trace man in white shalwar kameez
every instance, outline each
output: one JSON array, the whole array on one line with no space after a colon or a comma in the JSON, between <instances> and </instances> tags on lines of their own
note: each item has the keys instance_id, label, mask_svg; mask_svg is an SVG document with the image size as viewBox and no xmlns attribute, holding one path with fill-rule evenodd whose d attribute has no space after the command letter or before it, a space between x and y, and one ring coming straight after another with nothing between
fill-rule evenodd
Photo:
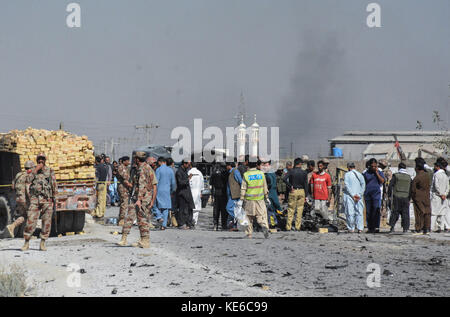
<instances>
[{"instance_id":1,"label":"man in white shalwar kameez","mask_svg":"<svg viewBox=\"0 0 450 317\"><path fill-rule=\"evenodd\" d=\"M362 198L364 194L365 190L365 183L364 176L359 172L355 168L355 163L348 163L347 167L349 171L345 174L344 179L345 188L344 189L344 203L345 213L347 221L347 227L350 232L354 232L355 228L358 232L362 232L364 228L363 219L364 204Z\"/></svg>"},{"instance_id":2,"label":"man in white shalwar kameez","mask_svg":"<svg viewBox=\"0 0 450 317\"><path fill-rule=\"evenodd\" d=\"M445 171L444 161L438 160L435 164L435 172L433 176L432 184L431 189L431 207L432 211L431 222L431 231L443 231L448 224L449 204L447 199L450 189L449 183L449 179Z\"/></svg>"},{"instance_id":3,"label":"man in white shalwar kameez","mask_svg":"<svg viewBox=\"0 0 450 317\"><path fill-rule=\"evenodd\" d=\"M202 208L202 199L201 201L202 194L201 194L204 188L204 181L203 174L195 167L195 163L191 163L193 167L189 170L188 175L193 175L190 179L190 186L195 206L193 210L193 220L195 225L197 225L199 214Z\"/></svg>"}]
</instances>

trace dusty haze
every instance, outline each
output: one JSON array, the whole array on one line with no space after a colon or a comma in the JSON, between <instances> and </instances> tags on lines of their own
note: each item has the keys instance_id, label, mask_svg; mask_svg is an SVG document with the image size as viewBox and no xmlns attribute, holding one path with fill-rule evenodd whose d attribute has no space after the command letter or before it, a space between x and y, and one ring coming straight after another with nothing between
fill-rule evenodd
<instances>
[{"instance_id":1,"label":"dusty haze","mask_svg":"<svg viewBox=\"0 0 450 317\"><path fill-rule=\"evenodd\" d=\"M265 126L280 126L282 156L290 151L290 143L294 141L294 153L327 154L329 138L350 129L414 129L416 120L423 120L425 129L432 129L431 112L436 109L441 111L443 119L448 119L450 71L450 1L442 0L429 2L414 0L378 1L382 8L382 29L369 29L365 24L367 14L364 8L372 1L226 0L151 1L147 0L119 1L114 0L78 1L82 9L82 28L70 29L65 25L67 1L3 1L0 5L0 131L30 127L56 129L62 120L66 129L77 134L87 134L103 152L104 141L120 140L116 155L127 154L132 148L145 144L145 136L134 128L135 124L158 123L162 127L152 131L151 143L174 144L169 138L171 128L182 125L192 127L194 118L203 118L205 123L222 127L235 125L241 91L244 91L248 123L252 123L253 112L258 114L258 122Z\"/></svg>"}]
</instances>

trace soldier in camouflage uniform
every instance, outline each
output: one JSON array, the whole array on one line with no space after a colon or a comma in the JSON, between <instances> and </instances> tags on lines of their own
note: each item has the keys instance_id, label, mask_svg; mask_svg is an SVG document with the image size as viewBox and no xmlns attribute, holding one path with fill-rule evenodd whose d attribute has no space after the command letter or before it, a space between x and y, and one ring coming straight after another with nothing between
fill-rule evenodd
<instances>
[{"instance_id":1,"label":"soldier in camouflage uniform","mask_svg":"<svg viewBox=\"0 0 450 317\"><path fill-rule=\"evenodd\" d=\"M153 206L156 195L155 188L157 181L152 172L151 167L145 162L146 154L145 152L138 152L135 154L135 158L137 165L137 170L135 178L133 181L133 189L131 196L131 201L122 231L122 238L118 245L123 246L127 246L127 237L131 229L133 223L136 217L137 216L140 233L140 241L131 246L143 248L150 248L149 223L148 219L150 211Z\"/></svg>"},{"instance_id":2,"label":"soldier in camouflage uniform","mask_svg":"<svg viewBox=\"0 0 450 317\"><path fill-rule=\"evenodd\" d=\"M57 191L57 187L55 175L53 170L45 165L46 159L46 155L42 153L37 156L37 165L33 172L28 175L27 182L30 183L30 206L27 215L27 220L24 232L25 243L21 250L25 251L29 249L29 241L36 227L38 219L42 214L42 227L40 236L41 240L40 247L40 251L46 251L45 241L49 236L51 228L53 209L53 205Z\"/></svg>"},{"instance_id":3,"label":"soldier in camouflage uniform","mask_svg":"<svg viewBox=\"0 0 450 317\"><path fill-rule=\"evenodd\" d=\"M14 239L15 233L15 229L18 228L19 234L21 230L20 226L24 223L27 216L27 212L30 204L29 191L29 183L27 183L27 176L31 173L33 168L35 167L34 162L28 160L24 165L26 171L22 171L17 174L12 184L12 188L15 192L16 200L15 217L15 221L11 224L7 226L7 229L10 237Z\"/></svg>"},{"instance_id":4,"label":"soldier in camouflage uniform","mask_svg":"<svg viewBox=\"0 0 450 317\"><path fill-rule=\"evenodd\" d=\"M307 171L308 166L307 164L309 160L309 159L308 155L302 155L302 157L301 157L303 164L302 162L301 168L306 171Z\"/></svg>"},{"instance_id":5,"label":"soldier in camouflage uniform","mask_svg":"<svg viewBox=\"0 0 450 317\"><path fill-rule=\"evenodd\" d=\"M123 226L124 222L128 209L129 205L129 201L130 191L132 188L131 178L129 165L130 165L130 157L122 157L122 163L119 165L117 173L117 178L119 182L118 189L120 200L119 224L119 226Z\"/></svg>"}]
</instances>

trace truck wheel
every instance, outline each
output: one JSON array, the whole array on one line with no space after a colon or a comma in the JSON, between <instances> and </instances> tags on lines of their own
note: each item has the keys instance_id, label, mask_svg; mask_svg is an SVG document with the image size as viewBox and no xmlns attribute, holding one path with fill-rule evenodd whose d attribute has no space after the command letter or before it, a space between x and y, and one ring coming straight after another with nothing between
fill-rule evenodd
<instances>
[{"instance_id":1,"label":"truck wheel","mask_svg":"<svg viewBox=\"0 0 450 317\"><path fill-rule=\"evenodd\" d=\"M59 233L60 235L60 228L59 224L60 220L59 218L60 214L58 211L55 216L55 214L52 215L52 223L50 235L52 237L56 237ZM57 219L57 222L54 220ZM56 218L54 217L57 216Z\"/></svg>"},{"instance_id":2,"label":"truck wheel","mask_svg":"<svg viewBox=\"0 0 450 317\"><path fill-rule=\"evenodd\" d=\"M57 218L56 225L55 227L55 223L54 219L53 218L52 225L51 235L54 236L65 233L70 232L72 232L74 213L73 211L62 211L64 212L57 211Z\"/></svg>"},{"instance_id":3,"label":"truck wheel","mask_svg":"<svg viewBox=\"0 0 450 317\"><path fill-rule=\"evenodd\" d=\"M72 232L73 223L74 217L74 211L67 211L63 212L60 212L60 216L62 220L61 227L63 233Z\"/></svg>"},{"instance_id":4,"label":"truck wheel","mask_svg":"<svg viewBox=\"0 0 450 317\"><path fill-rule=\"evenodd\" d=\"M85 211L74 211L73 224L72 228L72 232L79 233L77 232L82 232L84 227L85 221Z\"/></svg>"},{"instance_id":5,"label":"truck wheel","mask_svg":"<svg viewBox=\"0 0 450 317\"><path fill-rule=\"evenodd\" d=\"M11 212L7 199L5 199L5 197L0 196L0 237L1 237L6 229L6 226L10 224L11 222Z\"/></svg>"}]
</instances>

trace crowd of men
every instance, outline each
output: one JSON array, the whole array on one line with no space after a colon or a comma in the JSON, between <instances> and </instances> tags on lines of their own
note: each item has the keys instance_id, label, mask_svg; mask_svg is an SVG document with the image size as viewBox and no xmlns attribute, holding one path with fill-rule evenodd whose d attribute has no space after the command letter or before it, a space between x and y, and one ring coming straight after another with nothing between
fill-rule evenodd
<instances>
[{"instance_id":1,"label":"crowd of men","mask_svg":"<svg viewBox=\"0 0 450 317\"><path fill-rule=\"evenodd\" d=\"M366 169L360 172L356 168L356 164L351 162L346 165L348 170L344 175L342 211L345 215L348 233L362 233L366 225L368 233L379 233L384 222L392 234L400 217L404 234L410 231L410 206L413 205L415 222L412 232L416 235L428 234L432 232L447 232L450 228L450 169L447 162L444 158L437 159L433 168L429 167L423 158L416 158L414 167L415 173L409 173L405 163L399 163L397 172L393 174L387 161L372 158L366 162ZM252 167L263 172L265 182L261 194L267 195L266 212L261 204L260 214L265 213L265 218L257 221L262 229L268 226L267 220L272 219L275 212L283 210L280 201L287 204L286 226L281 229L300 231L305 206L310 206L311 216L317 215L336 225L339 211L329 206L334 194L332 189L333 183L328 167L330 160L324 159L316 162L304 156L286 163L286 169L273 170L270 162L260 158L255 164L249 165L248 157L236 167L234 162L228 162L224 171L220 164L213 172L210 182L213 188L214 210L214 229L218 230L220 217L222 230L237 230L234 220L234 208L243 201L241 192L248 187L244 174ZM246 205L245 212L251 217L254 211ZM251 220L249 228L246 235L252 236ZM265 226L259 223L266 222Z\"/></svg>"},{"instance_id":2,"label":"crowd of men","mask_svg":"<svg viewBox=\"0 0 450 317\"><path fill-rule=\"evenodd\" d=\"M216 232L220 228L223 230L238 231L237 222L235 218L235 208L243 208L249 223L245 228L245 233L247 238L252 238L253 232L253 226L256 225L261 228L265 238L269 238L269 231L268 216L274 211L266 206L273 205L280 206L276 189L276 175L270 171L270 162L264 162L255 158L251 158L247 155L243 161L236 164L236 160L216 165L210 178L210 182L212 189L212 194L214 203L213 212L213 228Z\"/></svg>"},{"instance_id":3,"label":"crowd of men","mask_svg":"<svg viewBox=\"0 0 450 317\"><path fill-rule=\"evenodd\" d=\"M415 176L408 173L407 166L403 163L398 164L398 172L392 175L383 172L383 168L388 164L380 164L374 159L367 161L366 170L362 175L356 170L354 164L348 164L349 171L345 176L345 199L344 203L349 231L358 230L360 233L363 229L363 214L364 205L360 202L364 198L366 210L368 232L379 232L381 211L383 207L383 195L387 196L386 204L390 214L389 220L390 232L394 232L396 224L401 216L401 226L405 234L410 230L410 205L413 204L415 224L413 232L417 235L428 234L432 232L447 232L450 228L449 186L450 172L447 162L444 158L438 158L434 164L434 168L429 167L423 158L415 158Z\"/></svg>"},{"instance_id":4,"label":"crowd of men","mask_svg":"<svg viewBox=\"0 0 450 317\"><path fill-rule=\"evenodd\" d=\"M269 228L277 225L277 214L283 209L280 200L288 204L286 225L282 229L288 231L295 230L300 231L304 207L307 201L313 204L312 214L318 213L323 217L330 220L336 220L336 215L329 211L331 192L331 177L327 171L328 160L318 161L318 170L315 170L315 163L306 156L294 160L294 164L287 162L285 170L273 168L271 161L263 158L251 158L247 155L243 161L238 163L234 161L223 164L217 164L210 178L212 189L214 205L213 213L214 225L214 230L219 230L219 224L223 230L238 231L235 216L235 207L244 208L249 224L245 230L247 237L252 238L253 224L257 225L266 236ZM295 214L295 229L292 228Z\"/></svg>"},{"instance_id":5,"label":"crowd of men","mask_svg":"<svg viewBox=\"0 0 450 317\"><path fill-rule=\"evenodd\" d=\"M233 161L216 165L210 178L213 200L213 229L237 231L236 208L244 210L248 220L245 232L248 238L252 237L254 225L258 226L267 239L269 235L269 219L276 219L275 214L282 209L280 198L287 203L286 231L301 230L303 211L306 203L311 206L311 216L317 215L332 223L337 221L337 211L330 207L332 195L332 178L328 170L329 160L313 161L304 156L286 164L286 169L273 170L270 160L246 156L244 162ZM438 158L431 169L422 158L415 158L415 175L411 175L403 162L398 165L398 171L393 175L386 160L377 161L374 157L366 162L366 168L362 173L356 169L355 163L348 163L344 178L343 209L346 219L348 232L364 232L364 209L367 233L379 233L383 215L389 215L388 224L392 233L400 217L404 234L410 230L410 204L414 207L414 233L419 235L434 232L447 232L450 228L450 168L445 158ZM127 245L127 237L133 224L138 224L141 238L134 246L149 248L149 229L154 227L149 218L153 214L159 228L164 231L169 226L185 229L195 229L202 206L202 192L204 188L204 176L192 160L184 159L178 169L171 158L151 158L144 152L136 152L132 163L129 157L122 157L117 164L111 164L107 156L96 156L97 206L92 212L93 217L102 218L105 212L107 187L115 180L119 199L119 225L123 227L121 245ZM25 243L22 250L28 250L30 239L35 230L38 219L42 217L41 241L40 250L46 250L45 242L49 237L57 184L53 170L46 166L46 156L42 153L37 156L36 163L29 161L25 163L25 170L17 174L12 185L16 193L16 220L6 227L12 238L18 227L23 226Z\"/></svg>"},{"instance_id":6,"label":"crowd of men","mask_svg":"<svg viewBox=\"0 0 450 317\"><path fill-rule=\"evenodd\" d=\"M195 163L190 160L183 160L180 167L176 169L173 159L161 157L157 159L148 155L144 152L136 152L132 163L127 156L120 158L118 164L112 167L113 180L117 185L117 190L120 208L118 225L123 227L121 240L118 245L127 246L127 237L133 224L137 224L139 228L141 237L140 241L133 245L145 248L149 248L149 229L155 228L150 219L152 214L160 229L164 230L169 226L175 227L186 230L195 228L198 221L199 213L202 207L202 192L204 188L204 176L196 167ZM106 188L108 184L108 166L100 155L96 160L98 205L92 214L100 219L104 216Z\"/></svg>"}]
</instances>

